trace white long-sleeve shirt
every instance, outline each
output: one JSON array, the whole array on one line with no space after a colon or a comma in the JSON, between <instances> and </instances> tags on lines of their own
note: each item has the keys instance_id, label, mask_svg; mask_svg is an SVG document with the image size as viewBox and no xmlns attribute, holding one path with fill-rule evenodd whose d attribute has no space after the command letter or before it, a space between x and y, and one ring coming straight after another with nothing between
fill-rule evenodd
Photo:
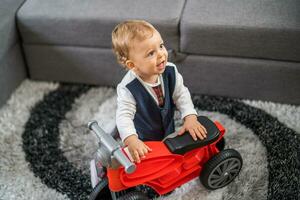
<instances>
[{"instance_id":1,"label":"white long-sleeve shirt","mask_svg":"<svg viewBox=\"0 0 300 200\"><path fill-rule=\"evenodd\" d=\"M136 112L136 102L133 96L126 86L126 85L132 81L136 78L139 80L156 102L158 106L158 100L152 87L156 86L161 84L163 95L165 94L164 89L164 84L162 75L159 76L157 83L153 84L148 83L143 81L133 70L129 70L117 87L117 101L116 122L119 133L122 140L123 141L129 136L133 134L137 134L134 124L133 120ZM190 93L187 87L184 86L183 81L182 75L178 71L175 64L168 62L167 65L168 66L174 67L175 71L176 81L174 90L172 98L178 110L180 111L182 120L185 116L193 114L197 115L197 113L192 102Z\"/></svg>"}]
</instances>

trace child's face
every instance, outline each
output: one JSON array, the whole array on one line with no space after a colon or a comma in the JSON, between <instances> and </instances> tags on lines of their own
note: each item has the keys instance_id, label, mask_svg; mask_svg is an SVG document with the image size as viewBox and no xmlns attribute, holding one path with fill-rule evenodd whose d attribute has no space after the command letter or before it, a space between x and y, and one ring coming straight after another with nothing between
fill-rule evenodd
<instances>
[{"instance_id":1,"label":"child's face","mask_svg":"<svg viewBox=\"0 0 300 200\"><path fill-rule=\"evenodd\" d=\"M157 31L154 31L153 36L142 41L134 40L130 49L129 56L130 59L126 62L127 67L134 70L144 81L151 82L156 82L158 75L163 73L165 69L166 63L168 58L168 54L164 45L162 39L160 35Z\"/></svg>"}]
</instances>

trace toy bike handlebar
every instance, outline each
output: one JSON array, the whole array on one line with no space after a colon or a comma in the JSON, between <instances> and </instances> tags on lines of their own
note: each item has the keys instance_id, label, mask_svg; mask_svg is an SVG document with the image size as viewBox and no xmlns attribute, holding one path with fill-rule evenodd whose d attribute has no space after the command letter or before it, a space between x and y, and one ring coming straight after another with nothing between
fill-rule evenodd
<instances>
[{"instance_id":1,"label":"toy bike handlebar","mask_svg":"<svg viewBox=\"0 0 300 200\"><path fill-rule=\"evenodd\" d=\"M105 133L105 131L99 127L97 121L92 121L88 123L88 128L96 133L96 135L99 139L101 144L105 146L111 155L112 156L125 168L125 172L129 174L134 172L136 168L135 164L131 162L123 152L122 153L121 147L114 139L110 134Z\"/></svg>"}]
</instances>

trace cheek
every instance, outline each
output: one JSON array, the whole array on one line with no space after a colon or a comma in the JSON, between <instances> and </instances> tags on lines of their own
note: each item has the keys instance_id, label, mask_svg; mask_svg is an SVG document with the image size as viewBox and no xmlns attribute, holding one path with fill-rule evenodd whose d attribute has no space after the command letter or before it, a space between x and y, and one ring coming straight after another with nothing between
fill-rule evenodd
<instances>
[{"instance_id":1,"label":"cheek","mask_svg":"<svg viewBox=\"0 0 300 200\"><path fill-rule=\"evenodd\" d=\"M168 57L168 53L166 49L164 49L164 53L166 57L167 59Z\"/></svg>"}]
</instances>

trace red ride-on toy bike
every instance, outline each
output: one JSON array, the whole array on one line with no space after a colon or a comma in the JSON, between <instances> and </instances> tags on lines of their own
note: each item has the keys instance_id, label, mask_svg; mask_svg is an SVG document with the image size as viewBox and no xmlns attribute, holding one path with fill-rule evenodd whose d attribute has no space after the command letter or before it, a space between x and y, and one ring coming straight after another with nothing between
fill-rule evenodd
<instances>
[{"instance_id":1,"label":"red ride-on toy bike","mask_svg":"<svg viewBox=\"0 0 300 200\"><path fill-rule=\"evenodd\" d=\"M131 157L126 148L122 148L111 135L105 133L98 125L95 121L89 123L89 128L95 132L99 139L99 148L97 152L97 158L91 162L91 177L97 177L97 180L92 178L93 191L90 197L91 200L100 199L107 195L107 190L109 190L112 199L150 199L157 196L167 194L172 191L177 187L199 176L201 182L206 189L214 190L225 186L232 182L239 173L242 167L242 157L235 149L228 149L224 150L224 137L225 130L219 122L213 122L206 117L201 116L197 118L206 129L208 134L206 139L194 141L190 135L186 133L180 136L169 136L162 141L153 141L145 142L152 150L140 163L134 164L130 159Z\"/></svg>"}]
</instances>

